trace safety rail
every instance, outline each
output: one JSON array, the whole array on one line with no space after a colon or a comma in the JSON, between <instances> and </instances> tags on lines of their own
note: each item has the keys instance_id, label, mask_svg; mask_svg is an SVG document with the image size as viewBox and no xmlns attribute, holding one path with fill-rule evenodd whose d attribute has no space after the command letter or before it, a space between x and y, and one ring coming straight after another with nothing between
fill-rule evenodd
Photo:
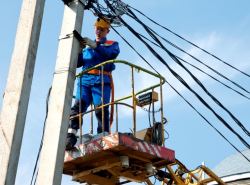
<instances>
[{"instance_id":1,"label":"safety rail","mask_svg":"<svg viewBox=\"0 0 250 185\"><path fill-rule=\"evenodd\" d=\"M79 132L80 145L82 141L81 137L82 133L81 123L82 121L82 116L86 114L91 113L91 135L93 132L93 111L100 109L102 109L102 131L104 137L104 130L105 132L104 123L104 107L111 105L116 105L116 132L118 132L118 104L124 105L129 107L132 108L133 112L133 136L136 137L136 102L135 97L140 94L149 90L154 90L154 88L160 87L161 112L161 118L162 128L164 124L163 111L163 104L162 89L162 85L166 82L165 78L159 75L145 69L141 67L128 62L123 60L118 60L114 59L116 60L111 60L104 62L86 70L85 70L78 74L76 74L76 77L79 78L83 75L94 69L101 67L102 83L102 99L103 101L103 97L104 77L104 65L112 63L122 63L130 66L131 68L131 76L132 94L118 99L113 102L111 102L107 104L103 104L102 100L102 105L94 109L92 109L92 103L91 106L91 110L79 114L71 117L69 118L72 119L78 117L79 117L79 126L80 134ZM134 73L133 69L137 70L138 72L141 71L145 72L160 79L160 83L142 90L136 93L134 91ZM132 106L128 104L124 103L120 103L120 101L127 99L132 97ZM163 146L165 146L164 137L164 128L162 131L162 136ZM80 99L79 102L79 107L81 110L81 98ZM154 112L153 114L153 125L154 123ZM81 97L81 89L80 87L80 96ZM81 79L79 85L81 86ZM80 110L79 110L80 113L82 111ZM153 104L154 106L154 101Z\"/></svg>"}]
</instances>

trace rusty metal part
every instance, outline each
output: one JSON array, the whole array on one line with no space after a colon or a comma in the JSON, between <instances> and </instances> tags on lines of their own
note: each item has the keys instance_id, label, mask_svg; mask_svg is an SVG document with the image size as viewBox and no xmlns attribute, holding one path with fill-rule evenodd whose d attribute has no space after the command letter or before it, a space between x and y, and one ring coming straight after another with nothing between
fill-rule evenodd
<instances>
[{"instance_id":1,"label":"rusty metal part","mask_svg":"<svg viewBox=\"0 0 250 185\"><path fill-rule=\"evenodd\" d=\"M160 92L161 106L161 117L162 129L163 127L162 132L162 139L163 147L165 147L165 143L164 128L164 123L165 125L164 119L167 119L163 117L163 102L162 87L162 79L160 79Z\"/></svg>"},{"instance_id":2,"label":"rusty metal part","mask_svg":"<svg viewBox=\"0 0 250 185\"><path fill-rule=\"evenodd\" d=\"M147 179L146 182L148 185L153 185L149 179Z\"/></svg>"},{"instance_id":3,"label":"rusty metal part","mask_svg":"<svg viewBox=\"0 0 250 185\"><path fill-rule=\"evenodd\" d=\"M79 92L80 90L79 105L79 115L78 113L79 117L79 140L81 145L82 143L82 118L81 114L82 112L82 108L81 103L82 105L82 100L81 96L82 92L81 93L82 89L81 91L82 86L81 88L82 84L81 77L80 78L80 87Z\"/></svg>"},{"instance_id":4,"label":"rusty metal part","mask_svg":"<svg viewBox=\"0 0 250 185\"><path fill-rule=\"evenodd\" d=\"M151 142L152 131L152 127L142 130L136 132L136 138L149 142Z\"/></svg>"},{"instance_id":5,"label":"rusty metal part","mask_svg":"<svg viewBox=\"0 0 250 185\"><path fill-rule=\"evenodd\" d=\"M116 132L118 132L118 104L116 104Z\"/></svg>"},{"instance_id":6,"label":"rusty metal part","mask_svg":"<svg viewBox=\"0 0 250 185\"><path fill-rule=\"evenodd\" d=\"M133 67L131 67L131 78L132 92L132 98L133 112L133 136L136 137L136 119L135 115L136 117L135 112L136 107L135 102L134 87L134 78Z\"/></svg>"},{"instance_id":7,"label":"rusty metal part","mask_svg":"<svg viewBox=\"0 0 250 185\"><path fill-rule=\"evenodd\" d=\"M101 99L102 107L102 130L103 138L105 135L105 131L104 116L104 106L103 108L104 102L104 97L103 99L104 93L104 66L102 66L101 70L102 68L102 101Z\"/></svg>"},{"instance_id":8,"label":"rusty metal part","mask_svg":"<svg viewBox=\"0 0 250 185\"><path fill-rule=\"evenodd\" d=\"M82 144L70 150L65 152L64 165L63 173L69 175L73 176L73 180L82 183L97 184L101 182L101 184L115 185L120 183L118 179L122 178L131 181L140 183L142 182L146 182L149 177L153 176L153 173L148 172L144 164L150 163L155 169L159 169L175 162L175 155L174 151L152 143L148 142L118 132L83 144ZM128 156L129 160L129 164L126 165L121 163L119 156ZM76 170L81 172L76 174Z\"/></svg>"},{"instance_id":9,"label":"rusty metal part","mask_svg":"<svg viewBox=\"0 0 250 185\"><path fill-rule=\"evenodd\" d=\"M155 105L155 101L152 95L152 121L154 127L155 123L155 113L154 110L155 112L154 103ZM153 88L152 90L152 94L153 94L154 90Z\"/></svg>"},{"instance_id":10,"label":"rusty metal part","mask_svg":"<svg viewBox=\"0 0 250 185\"><path fill-rule=\"evenodd\" d=\"M90 133L93 134L93 111L91 111L91 125L91 129ZM91 104L91 110L93 109L93 104Z\"/></svg>"},{"instance_id":11,"label":"rusty metal part","mask_svg":"<svg viewBox=\"0 0 250 185\"><path fill-rule=\"evenodd\" d=\"M220 185L227 185L221 179L208 168L204 166L200 166L194 170L190 171L179 161L176 159L175 163L170 164L166 167L169 173L169 175L164 177L163 178L164 183L161 184L164 184L165 183L169 185L204 185L209 182L214 181L215 181ZM205 173L207 174L208 178L202 180L202 174ZM177 165L178 165L177 170L174 171L172 170L177 168L175 167L171 167L176 165ZM169 176L170 174L170 178Z\"/></svg>"}]
</instances>

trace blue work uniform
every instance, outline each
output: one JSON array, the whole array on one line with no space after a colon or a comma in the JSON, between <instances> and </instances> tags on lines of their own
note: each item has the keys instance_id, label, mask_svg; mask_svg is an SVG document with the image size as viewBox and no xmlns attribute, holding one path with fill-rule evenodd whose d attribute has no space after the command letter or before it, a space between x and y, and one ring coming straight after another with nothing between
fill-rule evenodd
<instances>
[{"instance_id":1,"label":"blue work uniform","mask_svg":"<svg viewBox=\"0 0 250 185\"><path fill-rule=\"evenodd\" d=\"M80 78L78 78L77 86L77 90L76 97L74 105L71 109L70 117L77 115L79 112L79 100L81 97L81 108L82 112L86 112L89 105L93 102L95 107L96 108L102 104L101 100L102 96L102 87L101 85L102 81L102 77L101 73L99 74L85 74ZM78 69L81 66L83 71L99 64L105 61L115 59L118 55L120 51L119 49L118 42L113 41L109 41L105 38L97 42L94 40L97 44L96 50L89 47L89 46L82 50L82 54L79 54L77 65ZM72 119L69 123L68 136L67 140L71 142L73 146L76 142L76 138L75 136L79 127L79 117ZM104 85L103 104L106 104L110 102L111 87L110 84L110 77L104 74ZM97 133L102 133L102 113L101 109L95 111L96 116L98 123ZM105 131L109 132L109 108L107 105L104 109L104 117ZM104 65L104 71L112 72L115 69L115 65L112 63ZM81 88L80 85L80 79L81 81ZM81 89L81 96L80 93L80 87ZM96 68L100 70L102 68Z\"/></svg>"}]
</instances>

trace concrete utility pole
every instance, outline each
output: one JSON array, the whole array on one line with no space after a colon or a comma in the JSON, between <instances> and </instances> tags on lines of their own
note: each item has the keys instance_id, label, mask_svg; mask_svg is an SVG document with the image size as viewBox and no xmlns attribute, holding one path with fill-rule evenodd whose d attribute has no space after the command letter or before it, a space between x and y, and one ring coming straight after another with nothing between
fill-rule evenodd
<instances>
[{"instance_id":1,"label":"concrete utility pole","mask_svg":"<svg viewBox=\"0 0 250 185\"><path fill-rule=\"evenodd\" d=\"M45 0L23 0L16 36L14 52L12 56L8 78L3 101L2 110L0 118L0 185L14 185L16 176L17 167L19 159L20 151L23 135L24 128L32 81L39 39L44 7Z\"/></svg>"},{"instance_id":2,"label":"concrete utility pole","mask_svg":"<svg viewBox=\"0 0 250 185\"><path fill-rule=\"evenodd\" d=\"M57 58L51 94L48 116L46 125L45 134L39 168L37 183L37 185L60 185L62 176L65 147L72 99L74 84L76 67L78 56L79 42L72 35L73 29L81 33L82 23L83 19L84 7L79 1L74 1L69 4L70 5L65 7L64 15L61 32L61 37L71 34L70 36L60 40L59 45Z\"/></svg>"}]
</instances>

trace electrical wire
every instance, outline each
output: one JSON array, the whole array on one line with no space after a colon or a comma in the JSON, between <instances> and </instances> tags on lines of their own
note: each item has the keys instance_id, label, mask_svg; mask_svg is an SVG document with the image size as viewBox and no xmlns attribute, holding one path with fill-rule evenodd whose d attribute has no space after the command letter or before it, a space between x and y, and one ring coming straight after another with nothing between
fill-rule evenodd
<instances>
[{"instance_id":1,"label":"electrical wire","mask_svg":"<svg viewBox=\"0 0 250 185\"><path fill-rule=\"evenodd\" d=\"M231 143L224 137L226 136L224 136L209 122L208 121L207 119L206 121L206 118L199 113L186 99L172 86L171 85L168 81L166 81L170 86L170 87L174 89L177 93L178 94L194 109L203 119L205 119L205 121L209 123L210 125L211 126L223 137L226 141L240 153L249 161L250 163L249 159L246 158L246 156L245 156ZM119 33L120 32L117 32L113 27L113 29L127 44L142 58L153 70L157 72L158 75L159 73L144 59L146 58L141 57L143 56L139 54L132 45L125 40ZM97 14L99 16L103 16L98 14ZM106 1L105 1L106 3L108 2ZM96 10L95 12L97 12Z\"/></svg>"},{"instance_id":2,"label":"electrical wire","mask_svg":"<svg viewBox=\"0 0 250 185\"><path fill-rule=\"evenodd\" d=\"M190 63L183 59L175 55L175 57L176 57L180 60L181 60L194 68L195 68L205 74L210 77L216 81L220 83L226 87L234 91L240 95L248 99L249 101L250 99L250 98L246 96L238 91L225 84L219 80L209 74L205 72L199 68Z\"/></svg>"},{"instance_id":3,"label":"electrical wire","mask_svg":"<svg viewBox=\"0 0 250 185\"><path fill-rule=\"evenodd\" d=\"M176 45L172 43L166 39L162 37L150 28L148 28L158 36L164 40L166 42L177 49L188 55L197 61L211 70L223 78L229 81L244 91L250 94L250 92L237 83L231 80L222 74L220 73L216 70L207 65L200 60L195 57L182 49Z\"/></svg>"},{"instance_id":4,"label":"electrical wire","mask_svg":"<svg viewBox=\"0 0 250 185\"><path fill-rule=\"evenodd\" d=\"M190 63L183 59L175 55L175 57L176 57L180 60L181 60L194 68L195 68L205 74L210 77L216 81L220 83L226 87L234 91L240 95L250 100L250 98L246 96L238 91L222 82L211 75L205 72L199 68ZM152 41L143 35L139 33L138 33L139 35L153 44L162 49L158 44Z\"/></svg>"},{"instance_id":5,"label":"electrical wire","mask_svg":"<svg viewBox=\"0 0 250 185\"><path fill-rule=\"evenodd\" d=\"M128 14L130 17L134 19L139 23L145 28L146 28L147 33L150 30L151 31L165 41L172 46L188 55L200 63L204 65L214 72L219 75L225 79L229 81L246 92L250 94L250 92L245 89L241 86L235 82L229 79L220 73L204 63L192 55L182 49L176 45L164 38L154 31L154 30L147 26L138 19L132 11L128 11L134 16L132 16ZM166 48L160 43L161 46L157 45L158 46L165 50ZM149 33L152 38L152 36L154 34L151 33ZM157 37L153 36L154 39ZM157 38L158 43L160 42Z\"/></svg>"},{"instance_id":6,"label":"electrical wire","mask_svg":"<svg viewBox=\"0 0 250 185\"><path fill-rule=\"evenodd\" d=\"M212 95L196 77L179 61L170 51L166 49L158 39L149 29L145 24L141 23L141 21L138 21L145 29L152 38L162 47L172 59L184 69L203 90L208 96L210 96L213 101L226 111L241 129L250 137L250 133L237 118ZM239 137L242 137L234 131L214 110L195 92L177 73L173 71L170 67L161 56L157 53L156 53L154 49L137 34L132 27L131 27L121 18L122 23L140 40L144 43L147 47L155 56L157 58L163 63L178 80L189 89L192 93L196 95L196 96L199 100L203 100L201 102L214 113L217 118L222 121L223 124L225 125ZM248 143L244 141L244 144L245 142L249 148L250 146Z\"/></svg>"},{"instance_id":7,"label":"electrical wire","mask_svg":"<svg viewBox=\"0 0 250 185\"><path fill-rule=\"evenodd\" d=\"M151 127L150 114L151 102L149 105L148 117L149 119L149 127Z\"/></svg>"},{"instance_id":8,"label":"electrical wire","mask_svg":"<svg viewBox=\"0 0 250 185\"><path fill-rule=\"evenodd\" d=\"M196 108L188 101L173 87L170 83L166 82L185 102L197 113L213 128L220 136L221 134L221 137L225 139L233 148L237 151L249 162L250 162L250 159L249 159L237 148L228 140L225 136L210 123Z\"/></svg>"},{"instance_id":9,"label":"electrical wire","mask_svg":"<svg viewBox=\"0 0 250 185\"><path fill-rule=\"evenodd\" d=\"M136 11L148 19L152 22L168 31L180 38L185 41L199 49L208 54L212 56L222 62L236 70L249 77L250 77L250 75L238 69L230 64L226 62L214 55L204 49L202 49L202 48L187 40L179 35L175 33L169 29L163 26L151 19L140 11L128 5L128 6Z\"/></svg>"},{"instance_id":10,"label":"electrical wire","mask_svg":"<svg viewBox=\"0 0 250 185\"><path fill-rule=\"evenodd\" d=\"M33 179L37 168L38 162L40 155L43 143L43 141L45 129L46 122L48 114L48 105L51 91L52 87L52 85L49 89L46 100L46 114L44 122L42 136L39 149L38 151L37 158L35 163L35 167L34 168L32 177L30 185L32 185ZM34 183L35 184L38 172L37 170L36 177Z\"/></svg>"},{"instance_id":11,"label":"electrical wire","mask_svg":"<svg viewBox=\"0 0 250 185\"><path fill-rule=\"evenodd\" d=\"M122 23L140 40L145 44L148 48L156 57L157 58L164 64L175 77L199 99L210 111L212 111L217 118L232 132L239 138L246 147L250 149L250 145L237 133L231 128L229 124L212 109L197 93L186 83L184 79L183 79L173 70L172 69L158 53L156 53L154 49L149 45L138 35L136 35L136 33L133 28L132 28L121 18ZM179 64L179 60L177 60L171 52L168 52L171 58ZM198 83L202 88L201 84L202 85L197 78L194 77L195 80L196 78ZM184 69L186 68L182 65L180 66L184 67Z\"/></svg>"},{"instance_id":12,"label":"electrical wire","mask_svg":"<svg viewBox=\"0 0 250 185\"><path fill-rule=\"evenodd\" d=\"M153 125L151 138L151 142L153 143L161 146L162 144L162 132L163 128L162 127L162 123L160 122L155 122Z\"/></svg>"}]
</instances>

